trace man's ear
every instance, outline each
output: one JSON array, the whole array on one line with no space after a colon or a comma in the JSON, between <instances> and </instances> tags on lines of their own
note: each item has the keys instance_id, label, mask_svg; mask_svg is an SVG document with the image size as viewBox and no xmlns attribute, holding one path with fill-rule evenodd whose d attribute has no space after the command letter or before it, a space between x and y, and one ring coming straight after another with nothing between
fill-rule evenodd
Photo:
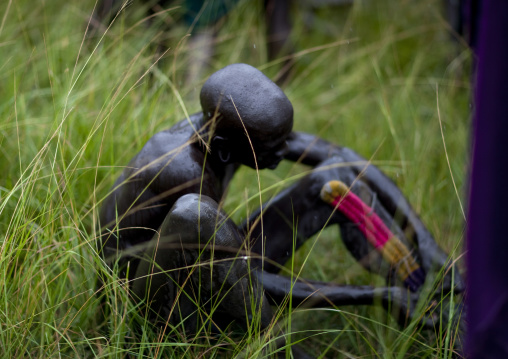
<instances>
[{"instance_id":1,"label":"man's ear","mask_svg":"<svg viewBox=\"0 0 508 359\"><path fill-rule=\"evenodd\" d=\"M214 136L212 140L212 153L215 152L215 154L219 159L222 163L226 164L231 162L231 152L228 139L221 136Z\"/></svg>"}]
</instances>

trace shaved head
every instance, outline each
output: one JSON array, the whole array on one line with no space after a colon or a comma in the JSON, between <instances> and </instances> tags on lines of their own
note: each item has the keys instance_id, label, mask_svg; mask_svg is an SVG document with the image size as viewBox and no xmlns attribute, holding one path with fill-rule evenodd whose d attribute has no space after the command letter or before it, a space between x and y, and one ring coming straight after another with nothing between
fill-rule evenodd
<instances>
[{"instance_id":1,"label":"shaved head","mask_svg":"<svg viewBox=\"0 0 508 359\"><path fill-rule=\"evenodd\" d=\"M286 136L291 132L293 124L293 106L282 90L273 82L261 72L252 66L244 64L232 64L212 74L203 86L200 96L201 104L205 118L210 120L217 113L217 120L216 129L221 132L240 131L244 133L246 129L250 138L265 141L273 141L282 136Z\"/></svg>"}]
</instances>

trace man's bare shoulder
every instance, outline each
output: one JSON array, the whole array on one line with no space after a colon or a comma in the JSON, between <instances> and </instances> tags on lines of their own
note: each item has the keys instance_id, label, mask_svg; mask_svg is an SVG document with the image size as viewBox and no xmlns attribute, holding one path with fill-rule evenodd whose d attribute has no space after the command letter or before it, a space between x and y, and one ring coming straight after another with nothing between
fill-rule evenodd
<instances>
[{"instance_id":1,"label":"man's bare shoulder","mask_svg":"<svg viewBox=\"0 0 508 359\"><path fill-rule=\"evenodd\" d=\"M134 167L143 167L152 163L165 162L167 159L184 152L188 151L193 139L194 129L196 125L192 120L194 115L189 119L185 119L180 121L170 128L159 132L153 135L146 143L137 155L133 159L130 164Z\"/></svg>"},{"instance_id":2,"label":"man's bare shoulder","mask_svg":"<svg viewBox=\"0 0 508 359\"><path fill-rule=\"evenodd\" d=\"M183 167L191 177L193 175L192 170L196 169L198 174L201 174L200 165L200 160L203 154L195 143L194 136L197 124L196 118L197 114L187 119L182 120L170 128L157 133L152 136L143 147L139 153L133 158L130 164L131 171L138 172L135 177L148 179L157 176L165 175L164 178L171 172L175 171L180 172Z\"/></svg>"}]
</instances>

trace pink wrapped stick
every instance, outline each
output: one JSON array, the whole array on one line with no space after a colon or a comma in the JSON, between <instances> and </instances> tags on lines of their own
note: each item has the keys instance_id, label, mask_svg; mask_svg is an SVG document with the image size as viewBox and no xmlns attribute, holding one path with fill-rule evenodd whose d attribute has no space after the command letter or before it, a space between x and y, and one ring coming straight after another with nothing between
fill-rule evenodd
<instances>
[{"instance_id":1,"label":"pink wrapped stick","mask_svg":"<svg viewBox=\"0 0 508 359\"><path fill-rule=\"evenodd\" d=\"M330 181L323 186L320 196L326 202L342 213L352 222L356 224L367 240L382 256L388 262L395 268L404 285L412 291L416 291L423 283L425 279L424 272L408 249L390 230L370 206L366 204L341 181Z\"/></svg>"}]
</instances>

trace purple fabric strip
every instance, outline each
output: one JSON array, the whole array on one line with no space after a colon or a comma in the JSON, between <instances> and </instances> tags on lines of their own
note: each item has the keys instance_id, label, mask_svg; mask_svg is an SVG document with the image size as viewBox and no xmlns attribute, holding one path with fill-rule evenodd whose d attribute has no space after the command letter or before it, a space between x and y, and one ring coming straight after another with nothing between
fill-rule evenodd
<instances>
[{"instance_id":1,"label":"purple fabric strip","mask_svg":"<svg viewBox=\"0 0 508 359\"><path fill-rule=\"evenodd\" d=\"M469 359L488 358L508 358L508 238L505 230L508 217L508 169L507 165L508 149L508 0L485 0L483 1L471 1L472 9L476 7L479 12L471 13L472 21L478 25L478 33L471 36L477 39L476 50L477 75L475 90L475 107L473 127L473 147L467 227L467 262L468 288L466 297L468 326L466 347Z\"/></svg>"}]
</instances>

